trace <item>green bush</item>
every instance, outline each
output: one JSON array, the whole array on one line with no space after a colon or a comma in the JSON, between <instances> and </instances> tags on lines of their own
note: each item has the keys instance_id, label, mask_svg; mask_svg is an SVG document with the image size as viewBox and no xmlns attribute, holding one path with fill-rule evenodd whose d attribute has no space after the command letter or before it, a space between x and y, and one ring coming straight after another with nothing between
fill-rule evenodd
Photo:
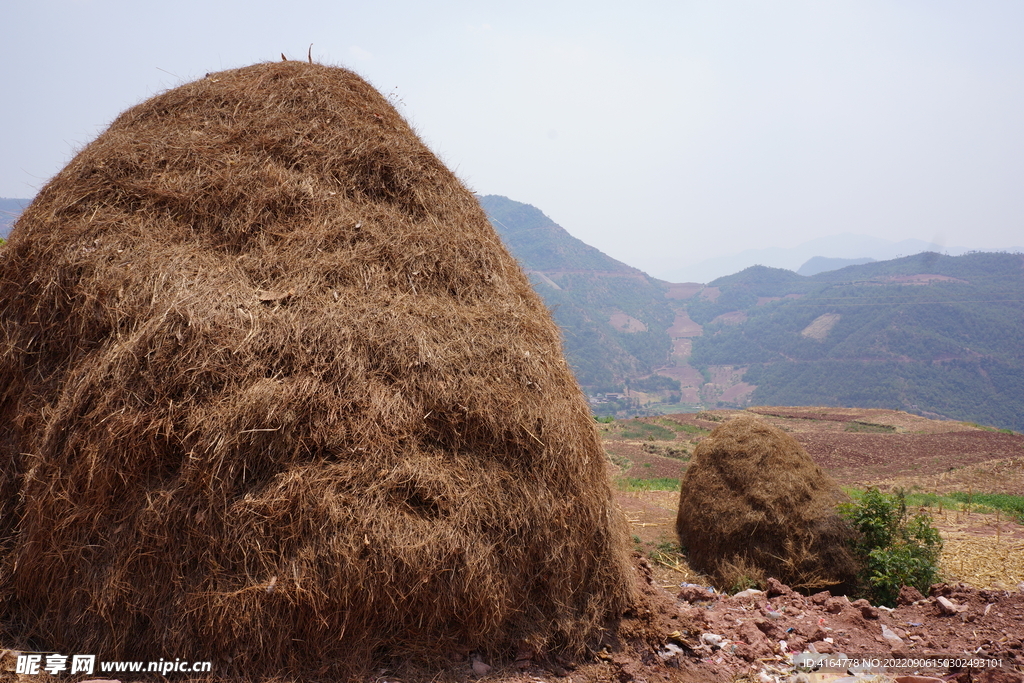
<instances>
[{"instance_id":1,"label":"green bush","mask_svg":"<svg viewBox=\"0 0 1024 683\"><path fill-rule=\"evenodd\" d=\"M908 515L904 491L898 490L893 494L885 494L871 487L853 502L840 506L840 513L849 519L861 536L855 542L855 551L860 557L864 568L860 579L862 594L875 604L895 606L901 586L913 586L923 593L927 593L929 586L938 581L938 562L943 542L927 514Z\"/></svg>"}]
</instances>

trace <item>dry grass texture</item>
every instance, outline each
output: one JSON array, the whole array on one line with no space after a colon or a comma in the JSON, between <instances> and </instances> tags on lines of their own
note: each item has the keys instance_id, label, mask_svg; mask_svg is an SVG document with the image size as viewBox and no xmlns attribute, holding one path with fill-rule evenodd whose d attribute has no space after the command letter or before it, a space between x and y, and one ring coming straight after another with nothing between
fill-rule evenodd
<instances>
[{"instance_id":1,"label":"dry grass texture","mask_svg":"<svg viewBox=\"0 0 1024 683\"><path fill-rule=\"evenodd\" d=\"M746 579L757 584L771 576L802 590L843 589L852 586L857 567L846 543L853 530L836 514L834 506L843 495L841 490L811 459L791 435L753 417L741 416L719 426L698 445L682 482L676 528L691 567L711 576L722 590L742 586Z\"/></svg>"},{"instance_id":2,"label":"dry grass texture","mask_svg":"<svg viewBox=\"0 0 1024 683\"><path fill-rule=\"evenodd\" d=\"M356 671L383 656L445 656L453 648L497 653L521 645L578 650L631 600L624 522L612 503L600 446L587 405L561 355L558 330L472 197L371 85L344 69L289 61L217 73L165 93L125 112L48 184L20 219L0 257L0 398L2 602L10 628L40 646L125 660L181 656L212 660L225 675L318 677Z\"/></svg>"}]
</instances>

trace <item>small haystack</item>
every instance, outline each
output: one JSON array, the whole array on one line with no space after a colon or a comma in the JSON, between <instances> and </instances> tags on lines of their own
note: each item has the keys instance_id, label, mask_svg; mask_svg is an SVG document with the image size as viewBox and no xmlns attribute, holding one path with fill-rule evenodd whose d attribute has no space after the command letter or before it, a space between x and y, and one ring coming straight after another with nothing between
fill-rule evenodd
<instances>
[{"instance_id":1,"label":"small haystack","mask_svg":"<svg viewBox=\"0 0 1024 683\"><path fill-rule=\"evenodd\" d=\"M632 599L625 526L612 502L602 451L584 398L562 356L558 330L473 197L374 88L344 69L288 61L217 73L158 96L124 113L47 185L16 225L0 256L0 455L3 459L0 587L5 623L37 647L110 659L208 658L224 675L313 677L355 672L385 656L446 656L469 648L497 655L516 647L579 649Z\"/></svg>"},{"instance_id":2,"label":"small haystack","mask_svg":"<svg viewBox=\"0 0 1024 683\"><path fill-rule=\"evenodd\" d=\"M698 445L682 482L676 529L691 566L711 576L720 588L728 590L748 582L762 583L770 576L801 590L825 589L846 590L853 586L857 567L847 543L854 531L835 511L835 505L845 496L836 483L813 462L792 436L753 417L741 416L718 427Z\"/></svg>"}]
</instances>

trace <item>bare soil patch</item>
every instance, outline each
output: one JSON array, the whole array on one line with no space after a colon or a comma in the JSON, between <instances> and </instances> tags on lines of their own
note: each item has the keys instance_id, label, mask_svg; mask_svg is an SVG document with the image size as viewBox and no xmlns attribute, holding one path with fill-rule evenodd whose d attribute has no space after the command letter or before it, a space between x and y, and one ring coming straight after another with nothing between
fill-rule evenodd
<instances>
[{"instance_id":1,"label":"bare soil patch","mask_svg":"<svg viewBox=\"0 0 1024 683\"><path fill-rule=\"evenodd\" d=\"M842 483L870 484L898 477L934 475L965 467L995 460L1024 458L1024 437L980 431L966 431L943 434L912 434L811 433L793 434L815 460Z\"/></svg>"},{"instance_id":2,"label":"bare soil patch","mask_svg":"<svg viewBox=\"0 0 1024 683\"><path fill-rule=\"evenodd\" d=\"M675 609L691 631L663 635L664 645L646 654L638 651L631 664L619 659L617 678L596 678L584 668L572 680L675 680L754 681L763 673L771 680L796 680L789 665L794 652L808 651L915 658L937 653L999 660L1000 668L920 667L921 671L952 681L1024 681L1024 527L1001 514L930 507L929 512L945 543L939 566L945 583L934 586L929 596L920 596L890 611L840 596L800 596L781 586L753 598L726 597L689 584L708 586L709 580L693 570L676 554L652 565L651 587L676 596ZM768 407L751 410L792 434L822 467L843 484L936 492L1019 493L1024 490L1024 436L997 432L962 423L934 420L898 411L807 407L790 408ZM676 541L674 527L679 493L674 491L619 491L615 499L628 518L637 548L654 558ZM606 451L629 458L628 476L639 477L644 471L669 472L651 447L682 442L694 446L704 435L680 432L670 441L605 440ZM639 420L708 430L745 411L720 410ZM657 653L674 642L683 651L678 657L693 666L695 659L712 669L677 668ZM850 430L872 425L893 428L880 434ZM894 681L908 670L891 670L876 680ZM952 613L940 604L939 596L951 602ZM883 637L883 626L900 641ZM817 673L815 681L832 680Z\"/></svg>"},{"instance_id":3,"label":"bare soil patch","mask_svg":"<svg viewBox=\"0 0 1024 683\"><path fill-rule=\"evenodd\" d=\"M900 475L885 481L878 482L879 486L891 488L899 487L909 490L917 490L936 493L946 493L958 491L969 491L989 493L1020 495L1024 490L1024 457L1009 457L958 467L953 466L939 473L922 475L916 474Z\"/></svg>"}]
</instances>

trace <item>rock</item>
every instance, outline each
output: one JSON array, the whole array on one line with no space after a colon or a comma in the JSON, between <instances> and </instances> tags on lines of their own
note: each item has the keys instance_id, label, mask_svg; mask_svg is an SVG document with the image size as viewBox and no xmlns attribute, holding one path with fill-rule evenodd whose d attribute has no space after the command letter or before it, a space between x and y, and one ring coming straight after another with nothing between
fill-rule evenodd
<instances>
[{"instance_id":1,"label":"rock","mask_svg":"<svg viewBox=\"0 0 1024 683\"><path fill-rule=\"evenodd\" d=\"M910 605L919 600L923 600L924 596L917 589L911 586L901 586L897 600L897 604L903 606Z\"/></svg>"},{"instance_id":2,"label":"rock","mask_svg":"<svg viewBox=\"0 0 1024 683\"><path fill-rule=\"evenodd\" d=\"M768 641L767 635L758 628L756 622L745 621L742 625L738 626L735 633L747 644L756 647L762 647L766 645Z\"/></svg>"},{"instance_id":3,"label":"rock","mask_svg":"<svg viewBox=\"0 0 1024 683\"><path fill-rule=\"evenodd\" d=\"M951 615L959 613L963 608L944 596L940 595L936 598L936 602L939 607L940 612L945 615Z\"/></svg>"},{"instance_id":4,"label":"rock","mask_svg":"<svg viewBox=\"0 0 1024 683\"><path fill-rule=\"evenodd\" d=\"M852 603L853 607L857 608L865 619L877 619L879 616L879 610L873 606L865 599L859 599Z\"/></svg>"},{"instance_id":5,"label":"rock","mask_svg":"<svg viewBox=\"0 0 1024 683\"><path fill-rule=\"evenodd\" d=\"M682 589L677 596L677 599L691 603L701 601L710 601L718 599L720 596L708 587L692 584L683 584Z\"/></svg>"},{"instance_id":6,"label":"rock","mask_svg":"<svg viewBox=\"0 0 1024 683\"><path fill-rule=\"evenodd\" d=\"M731 646L733 655L748 662L753 662L759 658L760 654L755 648L743 643L733 643Z\"/></svg>"},{"instance_id":7,"label":"rock","mask_svg":"<svg viewBox=\"0 0 1024 683\"><path fill-rule=\"evenodd\" d=\"M568 670L555 663L548 663L546 666L547 669L556 676L562 678L568 676ZM624 680L630 680L633 678L631 677Z\"/></svg>"},{"instance_id":8,"label":"rock","mask_svg":"<svg viewBox=\"0 0 1024 683\"><path fill-rule=\"evenodd\" d=\"M687 607L680 605L679 612L680 623L687 625L691 630L698 631L708 630L708 618L709 610L702 607Z\"/></svg>"},{"instance_id":9,"label":"rock","mask_svg":"<svg viewBox=\"0 0 1024 683\"><path fill-rule=\"evenodd\" d=\"M829 636L827 631L820 626L815 626L808 636L808 640L813 641L822 641L830 644L834 642Z\"/></svg>"},{"instance_id":10,"label":"rock","mask_svg":"<svg viewBox=\"0 0 1024 683\"><path fill-rule=\"evenodd\" d=\"M478 676L486 676L492 669L492 667L483 661L478 655L471 655L471 668L474 674Z\"/></svg>"},{"instance_id":11,"label":"rock","mask_svg":"<svg viewBox=\"0 0 1024 683\"><path fill-rule=\"evenodd\" d=\"M893 631L883 624L881 627L882 632L882 636L891 647L895 649L901 649L905 642Z\"/></svg>"},{"instance_id":12,"label":"rock","mask_svg":"<svg viewBox=\"0 0 1024 683\"><path fill-rule=\"evenodd\" d=\"M827 613L834 614L840 614L848 603L846 596L830 597L824 603L824 608Z\"/></svg>"},{"instance_id":13,"label":"rock","mask_svg":"<svg viewBox=\"0 0 1024 683\"><path fill-rule=\"evenodd\" d=\"M825 604L827 600L832 597L830 591L823 591L810 596L811 602L816 605L820 606Z\"/></svg>"},{"instance_id":14,"label":"rock","mask_svg":"<svg viewBox=\"0 0 1024 683\"><path fill-rule=\"evenodd\" d=\"M517 650L517 652L514 664L517 669L523 670L529 667L533 662L536 652L531 646L522 643Z\"/></svg>"},{"instance_id":15,"label":"rock","mask_svg":"<svg viewBox=\"0 0 1024 683\"><path fill-rule=\"evenodd\" d=\"M1024 682L1024 678L1021 674L1005 669L990 668L986 669L982 669L975 674L971 683L1020 683Z\"/></svg>"},{"instance_id":16,"label":"rock","mask_svg":"<svg viewBox=\"0 0 1024 683\"><path fill-rule=\"evenodd\" d=\"M779 596L790 596L794 594L793 590L778 580L773 577L767 580L767 594L769 598Z\"/></svg>"}]
</instances>

